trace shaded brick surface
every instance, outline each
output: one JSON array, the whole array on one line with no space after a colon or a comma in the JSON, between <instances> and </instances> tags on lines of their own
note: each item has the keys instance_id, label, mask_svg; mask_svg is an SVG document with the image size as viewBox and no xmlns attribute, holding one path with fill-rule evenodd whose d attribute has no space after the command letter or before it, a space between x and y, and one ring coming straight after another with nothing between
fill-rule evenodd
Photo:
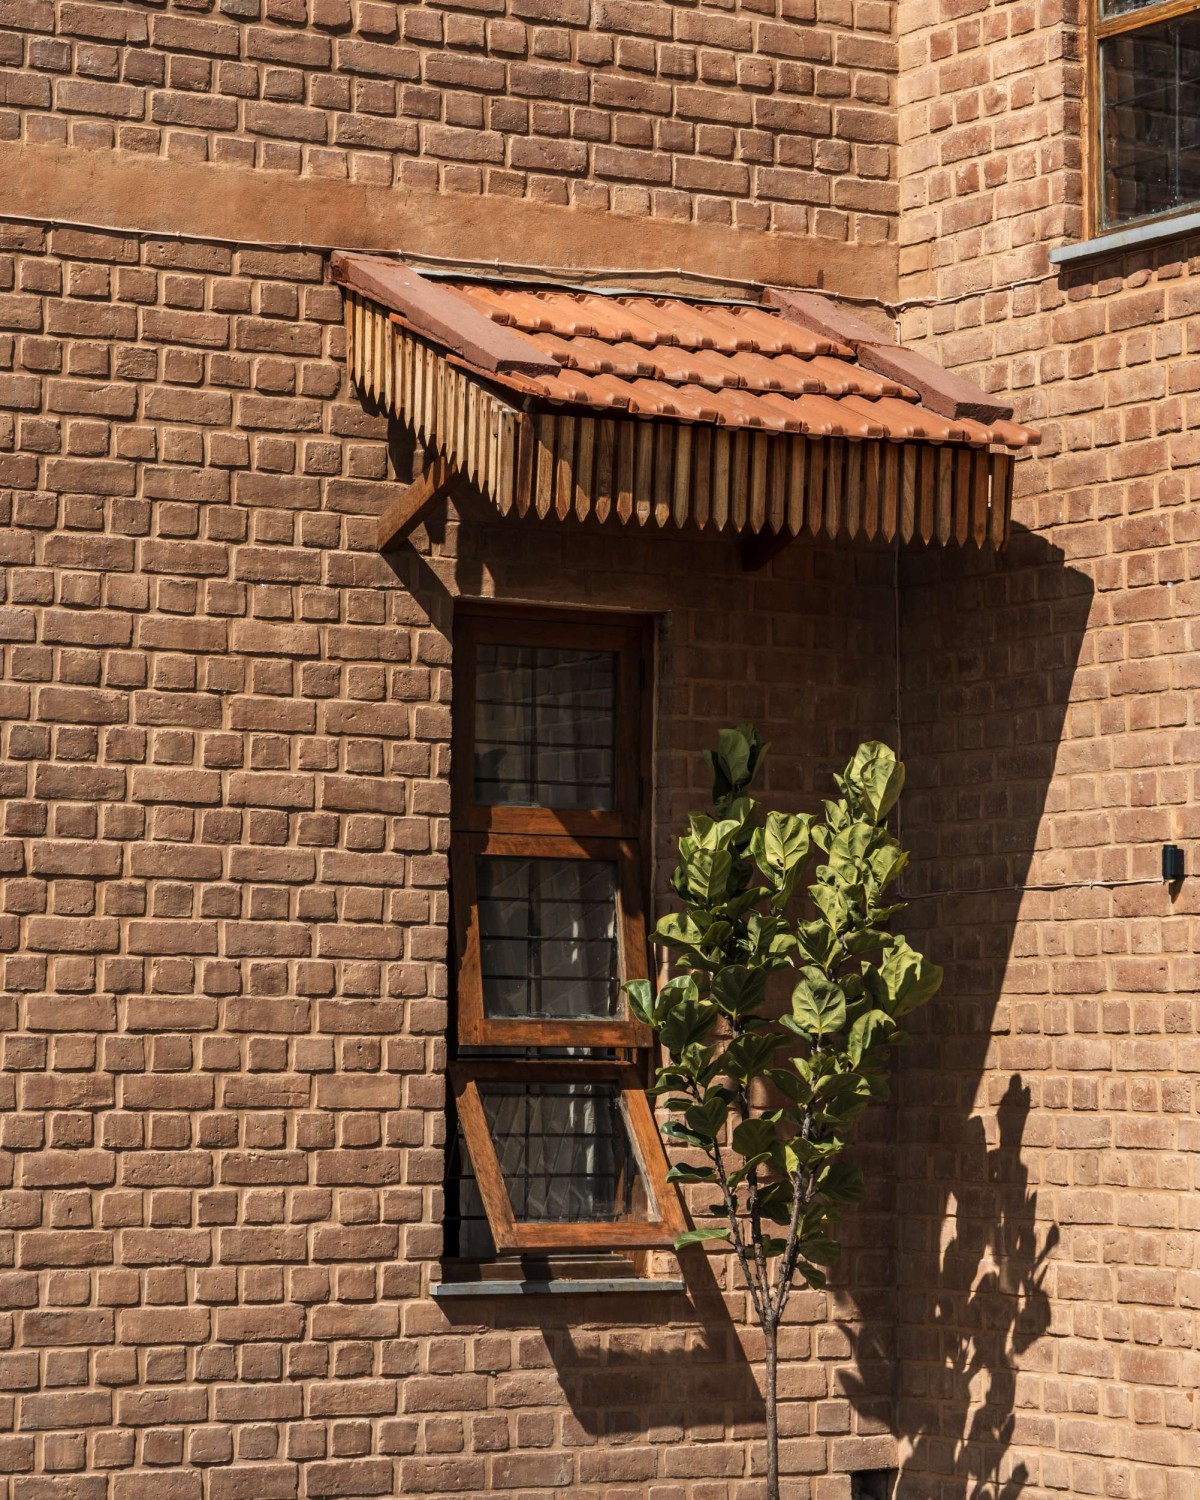
<instances>
[{"instance_id":1,"label":"shaded brick surface","mask_svg":"<svg viewBox=\"0 0 1200 1500\"><path fill-rule=\"evenodd\" d=\"M11 290L2 309L2 739L0 1181L0 1492L9 1500L45 1495L231 1497L659 1492L702 1500L761 1497L757 1343L721 1257L687 1264L690 1297L440 1307L427 1294L441 1245L445 1054L450 612L455 595L645 609L660 615L660 853L665 871L674 827L707 794L697 753L723 723L754 718L776 742L769 789L781 802L810 804L861 732L888 732L894 713L892 558L798 545L770 574L743 574L735 546L714 540L501 523L468 494L392 565L374 553L375 522L412 457L344 383L340 302L316 256L6 225L0 267ZM786 1465L799 1494L830 1464L831 1442L869 1442L886 1427L886 1365L860 1355L871 1390L854 1414L839 1394L853 1353L848 1329L885 1351L890 1313L885 1121L866 1140L884 1196L848 1228L847 1297L797 1296L785 1339ZM793 733L798 695L813 709L804 736Z\"/></svg>"}]
</instances>

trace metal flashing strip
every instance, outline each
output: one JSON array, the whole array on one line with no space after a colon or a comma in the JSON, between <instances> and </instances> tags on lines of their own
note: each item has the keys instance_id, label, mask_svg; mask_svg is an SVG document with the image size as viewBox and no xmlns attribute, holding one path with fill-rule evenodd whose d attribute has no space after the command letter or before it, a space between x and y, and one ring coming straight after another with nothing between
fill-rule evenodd
<instances>
[{"instance_id":1,"label":"metal flashing strip","mask_svg":"<svg viewBox=\"0 0 1200 1500\"><path fill-rule=\"evenodd\" d=\"M1084 241L1051 248L1048 252L1048 259L1052 265L1068 266L1110 254L1141 249L1200 232L1200 209L1168 219L1157 220L1101 235Z\"/></svg>"},{"instance_id":2,"label":"metal flashing strip","mask_svg":"<svg viewBox=\"0 0 1200 1500\"><path fill-rule=\"evenodd\" d=\"M430 1291L436 1300L503 1296L558 1295L617 1295L653 1293L677 1295L687 1292L683 1279L620 1277L586 1280L559 1279L538 1281L528 1280L487 1280L436 1283Z\"/></svg>"}]
</instances>

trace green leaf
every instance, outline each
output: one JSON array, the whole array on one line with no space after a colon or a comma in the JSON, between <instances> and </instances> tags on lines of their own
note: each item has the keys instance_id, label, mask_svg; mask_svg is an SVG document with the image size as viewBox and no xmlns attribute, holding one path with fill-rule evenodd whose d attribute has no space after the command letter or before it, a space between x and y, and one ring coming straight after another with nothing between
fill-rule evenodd
<instances>
[{"instance_id":1,"label":"green leaf","mask_svg":"<svg viewBox=\"0 0 1200 1500\"><path fill-rule=\"evenodd\" d=\"M881 1032L886 1040L895 1029L892 1017L882 1010L872 1009L859 1016L851 1026L847 1036L846 1049L851 1062L856 1066L860 1063L863 1056L880 1037Z\"/></svg>"},{"instance_id":2,"label":"green leaf","mask_svg":"<svg viewBox=\"0 0 1200 1500\"><path fill-rule=\"evenodd\" d=\"M713 977L709 991L712 1002L725 1014L736 1017L740 1017L754 1011L762 1004L766 990L767 976L764 971L751 969L743 965L731 965L717 971Z\"/></svg>"},{"instance_id":3,"label":"green leaf","mask_svg":"<svg viewBox=\"0 0 1200 1500\"><path fill-rule=\"evenodd\" d=\"M728 1186L732 1189L740 1185L756 1168L772 1159L772 1152L766 1151L747 1158L740 1167L727 1176Z\"/></svg>"},{"instance_id":4,"label":"green leaf","mask_svg":"<svg viewBox=\"0 0 1200 1500\"><path fill-rule=\"evenodd\" d=\"M711 908L721 903L726 894L732 869L732 856L727 849L708 849L700 848L687 863L687 873L689 896L692 901L707 908Z\"/></svg>"},{"instance_id":5,"label":"green leaf","mask_svg":"<svg viewBox=\"0 0 1200 1500\"><path fill-rule=\"evenodd\" d=\"M890 1001L889 1008L892 1015L897 1018L910 1013L926 1003L936 994L943 980L943 970L909 945L902 935L892 941L879 966L879 972Z\"/></svg>"},{"instance_id":6,"label":"green leaf","mask_svg":"<svg viewBox=\"0 0 1200 1500\"><path fill-rule=\"evenodd\" d=\"M716 1089L709 1091L703 1102L692 1105L686 1112L684 1117L687 1128L708 1142L713 1142L723 1129L728 1113L730 1098L728 1090Z\"/></svg>"},{"instance_id":7,"label":"green leaf","mask_svg":"<svg viewBox=\"0 0 1200 1500\"><path fill-rule=\"evenodd\" d=\"M826 922L818 920L800 923L796 930L797 945L804 955L823 968L827 968L833 961L837 952L837 941L835 933Z\"/></svg>"},{"instance_id":8,"label":"green leaf","mask_svg":"<svg viewBox=\"0 0 1200 1500\"><path fill-rule=\"evenodd\" d=\"M730 1043L721 1056L720 1063L722 1072L739 1083L748 1084L761 1075L781 1044L781 1038L773 1031L751 1031L745 1033Z\"/></svg>"},{"instance_id":9,"label":"green leaf","mask_svg":"<svg viewBox=\"0 0 1200 1500\"><path fill-rule=\"evenodd\" d=\"M627 997L630 1009L636 1018L647 1026L653 1027L657 1026L657 1014L652 983L649 979L636 979L624 983L622 987Z\"/></svg>"},{"instance_id":10,"label":"green leaf","mask_svg":"<svg viewBox=\"0 0 1200 1500\"><path fill-rule=\"evenodd\" d=\"M827 1197L839 1202L859 1202L865 1197L866 1187L861 1169L843 1162L835 1161L826 1166L820 1175L818 1182L819 1190Z\"/></svg>"},{"instance_id":11,"label":"green leaf","mask_svg":"<svg viewBox=\"0 0 1200 1500\"><path fill-rule=\"evenodd\" d=\"M822 914L835 935L841 933L851 924L852 914L844 892L839 888L829 884L818 884L809 887L809 891L814 903Z\"/></svg>"},{"instance_id":12,"label":"green leaf","mask_svg":"<svg viewBox=\"0 0 1200 1500\"><path fill-rule=\"evenodd\" d=\"M732 1135L733 1149L746 1159L759 1156L772 1154L779 1144L776 1128L776 1114L752 1117L738 1124Z\"/></svg>"},{"instance_id":13,"label":"green leaf","mask_svg":"<svg viewBox=\"0 0 1200 1500\"><path fill-rule=\"evenodd\" d=\"M885 819L898 798L904 785L905 768L889 747L879 741L869 741L860 745L845 770L843 781L847 793L876 824Z\"/></svg>"},{"instance_id":14,"label":"green leaf","mask_svg":"<svg viewBox=\"0 0 1200 1500\"><path fill-rule=\"evenodd\" d=\"M671 1182L702 1183L710 1183L717 1180L715 1169L709 1166L694 1166L686 1164L676 1164L669 1169L666 1175L666 1180Z\"/></svg>"},{"instance_id":15,"label":"green leaf","mask_svg":"<svg viewBox=\"0 0 1200 1500\"><path fill-rule=\"evenodd\" d=\"M672 1006L661 1023L660 1034L663 1043L673 1057L680 1057L690 1045L701 1042L716 1021L718 1013L712 1005L705 1001L683 999Z\"/></svg>"},{"instance_id":16,"label":"green leaf","mask_svg":"<svg viewBox=\"0 0 1200 1500\"><path fill-rule=\"evenodd\" d=\"M834 1034L844 1026L846 1019L846 998L840 987L828 979L815 967L807 967L802 972L802 977L792 993L792 1020L803 1035L818 1039Z\"/></svg>"},{"instance_id":17,"label":"green leaf","mask_svg":"<svg viewBox=\"0 0 1200 1500\"><path fill-rule=\"evenodd\" d=\"M731 1239L731 1231L728 1227L724 1228L719 1228L692 1229L678 1236L674 1241L674 1248L678 1250L690 1245L710 1241Z\"/></svg>"}]
</instances>

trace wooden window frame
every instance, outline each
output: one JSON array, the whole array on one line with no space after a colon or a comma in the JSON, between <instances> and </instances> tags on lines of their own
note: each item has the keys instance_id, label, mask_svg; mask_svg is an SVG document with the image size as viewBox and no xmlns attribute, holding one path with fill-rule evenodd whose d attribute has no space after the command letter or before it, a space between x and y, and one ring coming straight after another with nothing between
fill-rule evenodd
<instances>
[{"instance_id":1,"label":"wooden window frame","mask_svg":"<svg viewBox=\"0 0 1200 1500\"><path fill-rule=\"evenodd\" d=\"M667 1164L640 1071L630 1063L586 1061L490 1061L453 1064L450 1071L459 1119L497 1252L551 1252L561 1250L613 1250L669 1247L686 1227L675 1190L666 1178ZM486 1082L611 1083L619 1088L622 1112L635 1159L655 1212L652 1217L611 1221L543 1222L516 1219L483 1107L479 1085Z\"/></svg>"},{"instance_id":2,"label":"wooden window frame","mask_svg":"<svg viewBox=\"0 0 1200 1500\"><path fill-rule=\"evenodd\" d=\"M450 1068L459 1124L497 1254L596 1253L669 1247L686 1226L646 1091L652 1033L627 1010L612 1019L507 1018L484 1016L475 861L480 856L610 859L617 864L618 981L649 977L646 922L652 848L649 803L644 774L653 752L651 677L652 625L648 617L468 602L455 609L454 654L451 873L456 951L456 1045L464 1050ZM604 650L617 653L613 801L610 809L561 809L480 804L474 797L475 692L478 646L482 642ZM540 1223L516 1221L481 1101L479 1083L538 1081L609 1081L619 1086L621 1106L633 1153L652 1205L650 1217L610 1222ZM604 1048L621 1055L616 1058L534 1059L478 1055L490 1048Z\"/></svg>"},{"instance_id":3,"label":"wooden window frame","mask_svg":"<svg viewBox=\"0 0 1200 1500\"><path fill-rule=\"evenodd\" d=\"M590 1046L643 1049L652 1045L652 1033L628 1013L611 1019L584 1019L517 1017L489 1017L484 1012L475 862L479 856L610 861L617 864L617 929L620 981L649 977L641 875L636 847L629 840L606 840L507 834L464 834L452 838L452 858L456 933L458 940L458 1037L460 1044L472 1046Z\"/></svg>"},{"instance_id":4,"label":"wooden window frame","mask_svg":"<svg viewBox=\"0 0 1200 1500\"><path fill-rule=\"evenodd\" d=\"M1110 38L1136 31L1200 11L1200 0L1160 0L1117 15L1105 17L1101 14L1101 0L1088 0L1087 13L1087 104L1088 120L1086 157L1088 182L1087 206L1088 232L1090 236L1113 234L1144 225L1168 223L1172 218L1195 212L1200 206L1200 199L1157 213L1106 222L1104 207L1105 187L1105 167L1103 143L1104 117L1101 82L1101 44Z\"/></svg>"},{"instance_id":5,"label":"wooden window frame","mask_svg":"<svg viewBox=\"0 0 1200 1500\"><path fill-rule=\"evenodd\" d=\"M648 763L648 628L644 617L605 621L568 611L532 610L511 613L496 606L479 609L468 606L456 612L454 647L454 764L452 772L452 821L455 832L535 834L637 839L644 833L644 765ZM614 801L612 810L547 808L478 804L474 799L474 731L477 646L482 640L507 645L545 646L549 641L556 646L616 652L618 660L615 715L618 724L633 722L639 725L639 734L618 736L614 749Z\"/></svg>"}]
</instances>

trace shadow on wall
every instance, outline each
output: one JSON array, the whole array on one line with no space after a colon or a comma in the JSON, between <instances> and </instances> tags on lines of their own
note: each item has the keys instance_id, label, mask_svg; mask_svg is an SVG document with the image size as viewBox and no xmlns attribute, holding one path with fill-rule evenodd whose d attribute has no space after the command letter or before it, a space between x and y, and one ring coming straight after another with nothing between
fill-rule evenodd
<instances>
[{"instance_id":1,"label":"shadow on wall","mask_svg":"<svg viewBox=\"0 0 1200 1500\"><path fill-rule=\"evenodd\" d=\"M927 1402L900 1400L898 1434L904 1442L897 1496L929 1495L931 1480L940 1479L940 1494L954 1493L975 1500L1016 1500L1030 1477L1024 1463L1004 1464L1014 1434L1016 1381L1022 1358L1049 1330L1052 1309L1044 1287L1046 1265L1060 1238L1057 1225L1039 1226L1037 1192L1031 1189L1021 1154L1032 1091L1014 1074L996 1111L997 1144L989 1150L983 1119L972 1117L958 1149L960 1182L950 1191L945 1223L951 1234L940 1254L935 1283L923 1302L924 1316L906 1345L940 1370L937 1385L927 1390ZM847 1388L853 1400L859 1394L855 1380ZM913 1349L915 1339L928 1345L924 1352Z\"/></svg>"},{"instance_id":2,"label":"shadow on wall","mask_svg":"<svg viewBox=\"0 0 1200 1500\"><path fill-rule=\"evenodd\" d=\"M497 1377L496 1404L521 1408L559 1405L564 1397L577 1426L576 1441L639 1437L659 1444L704 1432L711 1438L763 1424L764 1406L757 1380L708 1258L701 1252L680 1257L689 1294L497 1298L487 1303L486 1322L475 1331L514 1333L522 1356L521 1370ZM458 1332L469 1332L478 1315L471 1303L443 1303L441 1309ZM621 1459L614 1457L612 1479L640 1477L621 1473ZM739 1472L744 1444L737 1442ZM716 1444L703 1444L715 1457Z\"/></svg>"},{"instance_id":3,"label":"shadow on wall","mask_svg":"<svg viewBox=\"0 0 1200 1500\"><path fill-rule=\"evenodd\" d=\"M999 556L927 551L904 556L901 577L901 729L908 778L901 835L913 858L906 877L907 935L947 969L942 994L912 1021L913 1043L900 1057L896 1093L895 1347L892 1422L902 1455L897 1500L1016 1500L1029 1478L1012 1447L1017 1375L1048 1357L1049 1300L1043 1288L1044 1269L1060 1237L1055 1226L1038 1221L1037 1180L1021 1154L1040 1143L1040 1037L1018 1035L1009 998L1020 985L1006 979L1011 965L1028 957L1031 928L1017 926L1026 884L1050 884L1060 872L1034 859L1075 675L1083 656L1095 585L1044 539L1017 527L1007 552ZM877 1393L861 1397L874 1412Z\"/></svg>"}]
</instances>

